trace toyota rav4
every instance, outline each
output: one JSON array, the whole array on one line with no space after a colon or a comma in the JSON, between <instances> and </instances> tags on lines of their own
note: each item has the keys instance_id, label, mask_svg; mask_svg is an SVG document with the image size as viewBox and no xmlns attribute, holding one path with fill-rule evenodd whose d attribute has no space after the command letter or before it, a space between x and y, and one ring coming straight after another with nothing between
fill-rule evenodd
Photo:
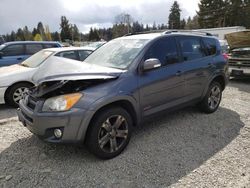
<instances>
[{"instance_id":1,"label":"toyota rav4","mask_svg":"<svg viewBox=\"0 0 250 188\"><path fill-rule=\"evenodd\" d=\"M214 113L219 106L222 95L228 80L228 68L227 61L223 55L218 40L210 35L201 33L168 31L163 33L139 34L126 36L112 40L101 47L89 56L84 63L71 63L71 59L60 65L60 60L55 57L54 61L48 69L33 77L37 84L20 103L20 107L17 111L20 121L33 133L45 141L57 143L85 143L88 149L98 157L108 159L119 155L125 148L129 142L133 128L142 124L143 120L162 111L166 114L169 109L191 105L197 105L204 113ZM44 79L38 79L42 74Z\"/></svg>"}]
</instances>

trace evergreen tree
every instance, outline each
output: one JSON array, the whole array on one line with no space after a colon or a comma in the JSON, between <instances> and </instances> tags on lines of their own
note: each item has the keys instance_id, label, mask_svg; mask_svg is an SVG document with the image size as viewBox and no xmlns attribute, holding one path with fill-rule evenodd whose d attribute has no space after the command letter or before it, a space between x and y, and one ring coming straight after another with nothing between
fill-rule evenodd
<instances>
[{"instance_id":1,"label":"evergreen tree","mask_svg":"<svg viewBox=\"0 0 250 188\"><path fill-rule=\"evenodd\" d=\"M60 33L61 37L61 40L64 41L67 39L70 40L72 38L71 35L71 31L69 22L65 16L62 16L61 19L60 27L61 29L61 35Z\"/></svg>"},{"instance_id":2,"label":"evergreen tree","mask_svg":"<svg viewBox=\"0 0 250 188\"><path fill-rule=\"evenodd\" d=\"M184 19L182 19L180 23L180 29L185 29L186 24L186 20Z\"/></svg>"},{"instance_id":3,"label":"evergreen tree","mask_svg":"<svg viewBox=\"0 0 250 188\"><path fill-rule=\"evenodd\" d=\"M20 28L17 30L16 36L16 40L21 41L25 41L23 30Z\"/></svg>"},{"instance_id":4,"label":"evergreen tree","mask_svg":"<svg viewBox=\"0 0 250 188\"><path fill-rule=\"evenodd\" d=\"M152 30L157 30L156 24L155 20L152 27Z\"/></svg>"},{"instance_id":5,"label":"evergreen tree","mask_svg":"<svg viewBox=\"0 0 250 188\"><path fill-rule=\"evenodd\" d=\"M15 41L16 39L16 34L13 30L10 35L10 41Z\"/></svg>"},{"instance_id":6,"label":"evergreen tree","mask_svg":"<svg viewBox=\"0 0 250 188\"><path fill-rule=\"evenodd\" d=\"M75 41L79 41L79 35L80 37L79 30L76 24L74 24L74 26L73 24L71 28L72 36L73 40Z\"/></svg>"},{"instance_id":7,"label":"evergreen tree","mask_svg":"<svg viewBox=\"0 0 250 188\"><path fill-rule=\"evenodd\" d=\"M177 1L174 1L174 3L171 8L170 11L168 24L170 29L180 29L180 23L181 25L180 16L181 10Z\"/></svg>"},{"instance_id":8,"label":"evergreen tree","mask_svg":"<svg viewBox=\"0 0 250 188\"><path fill-rule=\"evenodd\" d=\"M33 37L37 34L38 34L38 32L36 28L33 28L33 29L32 33Z\"/></svg>"},{"instance_id":9,"label":"evergreen tree","mask_svg":"<svg viewBox=\"0 0 250 188\"><path fill-rule=\"evenodd\" d=\"M89 34L89 41L99 41L100 39L99 33L98 32L96 28L94 29L91 28Z\"/></svg>"},{"instance_id":10,"label":"evergreen tree","mask_svg":"<svg viewBox=\"0 0 250 188\"><path fill-rule=\"evenodd\" d=\"M143 30L143 25L142 25L137 21L135 22L133 22L132 27L132 33L142 32Z\"/></svg>"},{"instance_id":11,"label":"evergreen tree","mask_svg":"<svg viewBox=\"0 0 250 188\"><path fill-rule=\"evenodd\" d=\"M247 7L246 2L248 1L240 0L229 0L227 6L227 21L229 26L247 26L247 23L249 20L250 19L248 15L250 10Z\"/></svg>"},{"instance_id":12,"label":"evergreen tree","mask_svg":"<svg viewBox=\"0 0 250 188\"><path fill-rule=\"evenodd\" d=\"M122 36L126 35L128 31L127 30L127 26L125 24L121 23L122 24L117 24L113 25L112 30L113 38L121 37Z\"/></svg>"},{"instance_id":13,"label":"evergreen tree","mask_svg":"<svg viewBox=\"0 0 250 188\"><path fill-rule=\"evenodd\" d=\"M243 26L246 26L249 30L250 28L250 0L244 0L244 4L243 2L244 6L243 10L245 13L245 25Z\"/></svg>"},{"instance_id":14,"label":"evergreen tree","mask_svg":"<svg viewBox=\"0 0 250 188\"><path fill-rule=\"evenodd\" d=\"M214 1L208 0L201 0L198 6L199 6L199 11L197 12L198 16L198 21L201 28L209 28L226 26L226 21L225 23L226 17L225 18L226 8L226 4L227 2L223 0L212 0Z\"/></svg>"},{"instance_id":15,"label":"evergreen tree","mask_svg":"<svg viewBox=\"0 0 250 188\"><path fill-rule=\"evenodd\" d=\"M188 30L196 29L200 29L199 23L198 20L198 16L197 15L195 16L191 19L191 17L188 18L184 29L190 29Z\"/></svg>"},{"instance_id":16,"label":"evergreen tree","mask_svg":"<svg viewBox=\"0 0 250 188\"><path fill-rule=\"evenodd\" d=\"M51 33L52 39L54 41L60 41L60 35L57 31L53 33Z\"/></svg>"},{"instance_id":17,"label":"evergreen tree","mask_svg":"<svg viewBox=\"0 0 250 188\"><path fill-rule=\"evenodd\" d=\"M41 37L43 41L46 41L47 40L44 29L42 22L39 22L37 26L37 30Z\"/></svg>"},{"instance_id":18,"label":"evergreen tree","mask_svg":"<svg viewBox=\"0 0 250 188\"><path fill-rule=\"evenodd\" d=\"M23 32L24 38L26 41L33 40L33 38L32 34L29 30L27 26L26 25L23 29Z\"/></svg>"}]
</instances>

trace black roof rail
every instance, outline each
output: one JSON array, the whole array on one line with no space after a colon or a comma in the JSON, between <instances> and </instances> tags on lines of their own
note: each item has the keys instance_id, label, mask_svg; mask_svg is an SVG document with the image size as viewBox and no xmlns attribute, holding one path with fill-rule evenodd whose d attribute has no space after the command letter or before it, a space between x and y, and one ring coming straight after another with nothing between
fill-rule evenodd
<instances>
[{"instance_id":1,"label":"black roof rail","mask_svg":"<svg viewBox=\"0 0 250 188\"><path fill-rule=\"evenodd\" d=\"M122 36L129 36L133 35L144 34L157 33L162 33L167 30L152 30L148 31L144 31L140 32L129 33Z\"/></svg>"},{"instance_id":2,"label":"black roof rail","mask_svg":"<svg viewBox=\"0 0 250 188\"><path fill-rule=\"evenodd\" d=\"M181 32L180 33L182 32L183 33L193 33L203 35L210 36L214 36L210 33L197 30L167 30L162 33L164 34L168 34Z\"/></svg>"},{"instance_id":3,"label":"black roof rail","mask_svg":"<svg viewBox=\"0 0 250 188\"><path fill-rule=\"evenodd\" d=\"M164 34L179 33L192 33L208 36L214 36L210 33L197 30L151 30L149 31L139 32L129 33L124 35L124 36L128 36L142 34L158 33Z\"/></svg>"}]
</instances>

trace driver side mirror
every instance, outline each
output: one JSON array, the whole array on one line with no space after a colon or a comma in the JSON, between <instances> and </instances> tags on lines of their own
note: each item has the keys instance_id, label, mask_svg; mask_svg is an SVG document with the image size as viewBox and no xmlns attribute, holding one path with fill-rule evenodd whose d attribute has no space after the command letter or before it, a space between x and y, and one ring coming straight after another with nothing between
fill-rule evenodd
<instances>
[{"instance_id":1,"label":"driver side mirror","mask_svg":"<svg viewBox=\"0 0 250 188\"><path fill-rule=\"evenodd\" d=\"M143 71L147 71L155 69L161 67L161 61L160 63L159 59L153 58L149 59L147 59L143 64Z\"/></svg>"},{"instance_id":2,"label":"driver side mirror","mask_svg":"<svg viewBox=\"0 0 250 188\"><path fill-rule=\"evenodd\" d=\"M0 52L0 60L2 58L4 54L2 53L4 52Z\"/></svg>"}]
</instances>

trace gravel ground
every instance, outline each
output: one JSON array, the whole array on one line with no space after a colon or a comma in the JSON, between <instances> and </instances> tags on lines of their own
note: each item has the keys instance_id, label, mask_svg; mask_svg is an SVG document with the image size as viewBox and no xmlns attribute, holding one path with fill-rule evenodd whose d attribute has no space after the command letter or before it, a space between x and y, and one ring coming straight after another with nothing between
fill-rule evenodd
<instances>
[{"instance_id":1,"label":"gravel ground","mask_svg":"<svg viewBox=\"0 0 250 188\"><path fill-rule=\"evenodd\" d=\"M5 105L0 106L0 187L120 187L206 187L250 187L250 80L244 81L232 81L225 91L221 106L216 113L210 115L202 114L195 108L187 108L177 112L171 113L166 116L161 116L139 128L135 130L130 143L126 150L119 156L111 160L104 161L96 158L88 152L84 147L68 145L55 145L42 142L17 122L14 109L8 109Z\"/></svg>"}]
</instances>

